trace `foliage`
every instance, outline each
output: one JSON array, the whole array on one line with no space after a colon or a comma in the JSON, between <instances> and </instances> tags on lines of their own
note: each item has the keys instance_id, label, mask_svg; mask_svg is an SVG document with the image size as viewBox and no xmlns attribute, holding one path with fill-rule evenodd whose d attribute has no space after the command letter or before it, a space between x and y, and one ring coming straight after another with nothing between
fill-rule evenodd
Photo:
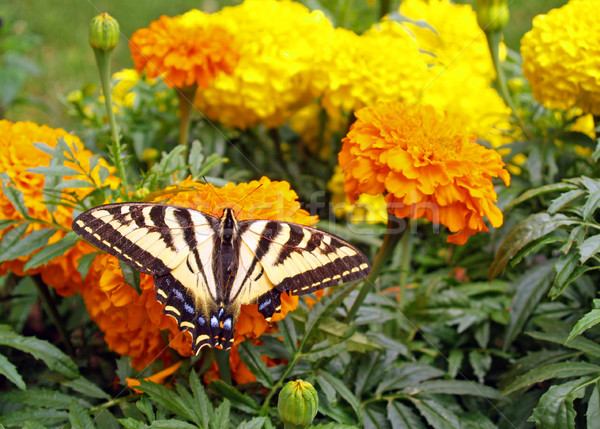
<instances>
[{"instance_id":1,"label":"foliage","mask_svg":"<svg viewBox=\"0 0 600 429\"><path fill-rule=\"evenodd\" d=\"M2 197L0 225L0 423L5 427L80 427L273 428L282 425L277 409L277 395L289 380L303 379L318 391L318 412L312 428L462 428L597 427L600 410L600 300L597 295L600 261L600 181L597 119L580 110L551 111L538 104L522 75L519 54L509 50L503 65L515 111L500 121L507 130L484 144L502 155L512 175L509 188L494 181L504 225L472 235L464 245L447 244L448 233L426 219L407 221L390 218L387 223L355 223L344 192L334 186L341 140L354 120L354 111L309 102L278 127L258 125L244 129L226 127L193 113L187 146L178 145L181 99L164 81L120 72L113 76L115 112L125 156L110 161L124 166L132 193L126 196L112 166L104 160L114 144L99 87L90 83L68 95L68 113L88 130L81 137L93 157L61 137L53 143L36 142L34 149L49 156L48 164L25 169L22 175L42 175L39 202L27 192L32 183L1 172ZM242 333L232 352L203 349L198 356L180 356L181 348L168 348L169 328L144 318L153 316L154 300L146 302L148 280L124 265L109 268L104 255L80 242L57 212L67 210L70 219L89 207L121 200L153 201L190 191L181 184L204 180L217 187L262 177L288 181L307 211L320 217L319 227L357 244L374 263L375 275L364 282L333 287L321 295L300 298L297 309L259 333ZM153 346L163 351L140 363L130 352L142 337L133 317L110 322L132 331L127 345L107 341L108 332L94 323L102 306L106 318L117 313L116 308L144 308L142 323L162 327L154 333ZM325 1L324 15L353 29L367 30L376 19L376 8L363 5L369 24ZM93 280L109 272L110 278L93 300L88 296ZM72 277L78 286L67 291L52 284L57 274ZM396 13L394 19L408 22L426 32L429 24ZM390 241L394 226L408 230ZM484 86L492 90L487 63ZM363 209L373 211L375 204L366 202ZM334 216L340 206L345 219ZM474 110L479 100L464 110ZM227 202L243 206L244 200Z\"/></svg>"}]
</instances>

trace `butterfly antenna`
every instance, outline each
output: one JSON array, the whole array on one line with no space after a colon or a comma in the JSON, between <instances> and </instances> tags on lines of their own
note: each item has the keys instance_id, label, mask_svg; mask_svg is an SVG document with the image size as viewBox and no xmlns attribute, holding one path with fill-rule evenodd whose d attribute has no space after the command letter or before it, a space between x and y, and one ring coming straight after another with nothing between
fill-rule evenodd
<instances>
[{"instance_id":1,"label":"butterfly antenna","mask_svg":"<svg viewBox=\"0 0 600 429\"><path fill-rule=\"evenodd\" d=\"M202 177L205 182L209 187L209 188L225 206L226 203L221 197L216 191L214 185L208 182L205 176L202 176Z\"/></svg>"},{"instance_id":2,"label":"butterfly antenna","mask_svg":"<svg viewBox=\"0 0 600 429\"><path fill-rule=\"evenodd\" d=\"M251 195L261 187L262 187L263 184L261 182L256 188L251 191L240 200L233 205L232 208L236 206L237 205L241 207L239 208L243 207L239 204L243 201L248 197ZM236 213L236 217L238 214L239 213Z\"/></svg>"}]
</instances>

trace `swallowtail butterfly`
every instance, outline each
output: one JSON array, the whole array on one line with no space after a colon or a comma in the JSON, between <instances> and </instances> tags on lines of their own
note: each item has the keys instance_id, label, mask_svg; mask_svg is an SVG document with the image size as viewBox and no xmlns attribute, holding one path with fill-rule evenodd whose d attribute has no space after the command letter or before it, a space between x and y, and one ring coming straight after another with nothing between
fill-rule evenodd
<instances>
[{"instance_id":1,"label":"swallowtail butterfly","mask_svg":"<svg viewBox=\"0 0 600 429\"><path fill-rule=\"evenodd\" d=\"M280 293L288 291L295 295L302 295L343 282L362 278L370 273L371 268L365 255L354 246L333 235L308 227L292 223L269 220L237 220L232 209L224 209L221 219L195 210L170 205L150 203L120 203L100 206L84 212L73 221L73 230L95 246L115 256L138 271L154 276L156 299L165 305L163 312L176 318L179 329L191 332L193 352L197 353L205 346L229 349L233 342L233 331L242 304L258 304L258 311L268 320L281 309Z\"/></svg>"}]
</instances>

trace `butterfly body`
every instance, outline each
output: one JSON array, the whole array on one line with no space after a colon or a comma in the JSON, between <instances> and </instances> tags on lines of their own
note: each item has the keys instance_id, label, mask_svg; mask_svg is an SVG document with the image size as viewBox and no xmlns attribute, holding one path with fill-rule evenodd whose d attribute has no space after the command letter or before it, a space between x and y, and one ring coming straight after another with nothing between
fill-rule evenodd
<instances>
[{"instance_id":1,"label":"butterfly body","mask_svg":"<svg viewBox=\"0 0 600 429\"><path fill-rule=\"evenodd\" d=\"M195 210L163 204L145 203L121 203L101 206L86 211L73 221L73 230L99 248L113 255L139 271L154 276L156 299L165 305L163 311L177 320L180 329L189 331L193 338L192 346L195 353L205 346L229 349L233 342L233 331L242 304L258 304L258 311L269 321L272 315L281 309L280 293L288 291L295 295L303 295L340 282L362 278L371 271L366 258L356 247L330 234L297 224L270 220L237 220L232 209L225 209L220 218Z\"/></svg>"}]
</instances>

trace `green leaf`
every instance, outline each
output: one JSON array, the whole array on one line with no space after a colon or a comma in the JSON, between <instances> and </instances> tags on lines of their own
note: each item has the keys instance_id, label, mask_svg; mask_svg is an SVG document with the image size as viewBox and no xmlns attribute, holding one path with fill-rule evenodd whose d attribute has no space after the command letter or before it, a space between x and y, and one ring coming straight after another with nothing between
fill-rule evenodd
<instances>
[{"instance_id":1,"label":"green leaf","mask_svg":"<svg viewBox=\"0 0 600 429\"><path fill-rule=\"evenodd\" d=\"M309 353L303 354L303 359L306 359L307 361L316 362L321 359L330 357L338 355L349 350L348 343L351 338L348 338L339 343L334 345L330 345L329 341L325 341L324 343L320 343L316 345L311 349Z\"/></svg>"},{"instance_id":2,"label":"green leaf","mask_svg":"<svg viewBox=\"0 0 600 429\"><path fill-rule=\"evenodd\" d=\"M26 169L30 172L46 175L44 176L56 176L60 177L65 176L74 176L82 174L78 170L62 165L57 165L55 166L45 166Z\"/></svg>"},{"instance_id":3,"label":"green leaf","mask_svg":"<svg viewBox=\"0 0 600 429\"><path fill-rule=\"evenodd\" d=\"M26 385L22 378L17 369L4 355L0 354L0 374L4 375L6 378L16 385L19 389L24 390L26 389Z\"/></svg>"},{"instance_id":4,"label":"green leaf","mask_svg":"<svg viewBox=\"0 0 600 429\"><path fill-rule=\"evenodd\" d=\"M321 370L320 373L327 382L331 384L339 395L347 402L348 402L354 411L357 417L358 421L362 421L362 417L360 401L358 399L348 388L344 382L330 373L324 370Z\"/></svg>"},{"instance_id":5,"label":"green leaf","mask_svg":"<svg viewBox=\"0 0 600 429\"><path fill-rule=\"evenodd\" d=\"M511 209L517 205L531 198L549 193L558 192L564 192L572 190L577 188L576 185L568 183L561 182L547 185L532 189L525 192L520 196L509 203L504 209L505 212Z\"/></svg>"},{"instance_id":6,"label":"green leaf","mask_svg":"<svg viewBox=\"0 0 600 429\"><path fill-rule=\"evenodd\" d=\"M577 377L584 376L590 374L595 374L600 375L600 366L584 362L561 362L541 367L537 367L513 380L502 392L503 395L508 395L518 390L526 388L534 384L547 380L556 378Z\"/></svg>"},{"instance_id":7,"label":"green leaf","mask_svg":"<svg viewBox=\"0 0 600 429\"><path fill-rule=\"evenodd\" d=\"M478 396L493 399L497 399L500 397L500 393L495 389L480 383L462 380L435 380L431 381L426 381L403 390L403 393L413 396L421 393L430 394L445 394Z\"/></svg>"},{"instance_id":8,"label":"green leaf","mask_svg":"<svg viewBox=\"0 0 600 429\"><path fill-rule=\"evenodd\" d=\"M229 429L230 413L230 403L226 398L214 412L214 416L210 423L210 427L213 429Z\"/></svg>"},{"instance_id":9,"label":"green leaf","mask_svg":"<svg viewBox=\"0 0 600 429\"><path fill-rule=\"evenodd\" d=\"M425 399L426 400L421 400L414 398L409 398L428 423L436 429L454 429L460 427L459 420L457 416L451 411L433 400Z\"/></svg>"},{"instance_id":10,"label":"green leaf","mask_svg":"<svg viewBox=\"0 0 600 429\"><path fill-rule=\"evenodd\" d=\"M547 213L538 213L530 216L515 226L510 232L499 249L497 255L490 268L488 274L489 278L492 279L499 275L504 269L506 265L517 253L517 252L528 244L550 233L561 226L569 225L577 223L577 219L569 218L561 214L551 215Z\"/></svg>"},{"instance_id":11,"label":"green leaf","mask_svg":"<svg viewBox=\"0 0 600 429\"><path fill-rule=\"evenodd\" d=\"M24 221L22 220L2 219L0 219L0 230L2 230L14 225L16 225Z\"/></svg>"},{"instance_id":12,"label":"green leaf","mask_svg":"<svg viewBox=\"0 0 600 429\"><path fill-rule=\"evenodd\" d=\"M13 426L22 427L27 420L33 421L50 426L55 426L68 421L68 413L65 411L36 407L34 408L24 408L17 411L11 412L0 416L0 425L11 427Z\"/></svg>"},{"instance_id":13,"label":"green leaf","mask_svg":"<svg viewBox=\"0 0 600 429\"><path fill-rule=\"evenodd\" d=\"M19 241L28 228L28 224L21 224L2 235L2 241L0 241L0 256L10 251L11 248L17 245Z\"/></svg>"},{"instance_id":14,"label":"green leaf","mask_svg":"<svg viewBox=\"0 0 600 429\"><path fill-rule=\"evenodd\" d=\"M274 382L272 376L265 363L261 358L259 348L246 341L239 344L239 354L242 361L255 376L258 382L264 386L269 388L273 388Z\"/></svg>"},{"instance_id":15,"label":"green leaf","mask_svg":"<svg viewBox=\"0 0 600 429\"><path fill-rule=\"evenodd\" d=\"M548 261L529 270L517 280L517 291L513 299L510 310L510 323L505 333L504 339L503 350L506 351L514 339L522 330L526 322L540 300L549 288L551 279L553 261Z\"/></svg>"},{"instance_id":16,"label":"green leaf","mask_svg":"<svg viewBox=\"0 0 600 429\"><path fill-rule=\"evenodd\" d=\"M191 144L189 152L188 161L190 172L193 177L201 177L202 175L198 173L201 168L202 164L204 160L204 156L202 153L202 145L199 140L194 140Z\"/></svg>"},{"instance_id":17,"label":"green leaf","mask_svg":"<svg viewBox=\"0 0 600 429\"><path fill-rule=\"evenodd\" d=\"M235 388L227 384L221 380L213 380L210 385L210 389L215 391L219 396L229 399L233 407L240 409L240 410L249 414L256 414L260 409L260 405L253 399L249 396L241 392Z\"/></svg>"},{"instance_id":18,"label":"green leaf","mask_svg":"<svg viewBox=\"0 0 600 429\"><path fill-rule=\"evenodd\" d=\"M425 428L419 417L414 414L408 407L397 401L393 401L388 404L387 411L387 416L393 429L416 429Z\"/></svg>"},{"instance_id":19,"label":"green leaf","mask_svg":"<svg viewBox=\"0 0 600 429\"><path fill-rule=\"evenodd\" d=\"M296 329L292 317L285 317L282 321L278 322L279 331L283 338L283 342L286 349L291 355L297 351L297 338Z\"/></svg>"},{"instance_id":20,"label":"green leaf","mask_svg":"<svg viewBox=\"0 0 600 429\"><path fill-rule=\"evenodd\" d=\"M33 355L35 358L43 360L46 365L52 370L56 371L69 378L75 378L79 376L77 365L72 361L70 357L65 354L55 346L46 341L31 337L27 337L21 336L16 333L7 325L0 325L0 345L3 345L15 348Z\"/></svg>"},{"instance_id":21,"label":"green leaf","mask_svg":"<svg viewBox=\"0 0 600 429\"><path fill-rule=\"evenodd\" d=\"M33 421L29 420L25 422L23 426L23 429L47 429L47 426L45 426L40 423Z\"/></svg>"},{"instance_id":22,"label":"green leaf","mask_svg":"<svg viewBox=\"0 0 600 429\"><path fill-rule=\"evenodd\" d=\"M570 342L574 338L599 323L600 323L600 309L593 309L583 316L574 326L566 340L566 343Z\"/></svg>"},{"instance_id":23,"label":"green leaf","mask_svg":"<svg viewBox=\"0 0 600 429\"><path fill-rule=\"evenodd\" d=\"M136 406L146 417L149 422L156 420L156 416L154 410L152 402L148 395L142 395L140 399L136 402Z\"/></svg>"},{"instance_id":24,"label":"green leaf","mask_svg":"<svg viewBox=\"0 0 600 429\"><path fill-rule=\"evenodd\" d=\"M385 378L379 385L376 390L376 394L380 394L387 391L408 388L429 379L441 377L445 375L445 372L432 366L424 364L412 363L405 363L400 366L395 368L387 373Z\"/></svg>"},{"instance_id":25,"label":"green leaf","mask_svg":"<svg viewBox=\"0 0 600 429\"><path fill-rule=\"evenodd\" d=\"M175 415L182 416L190 420L194 420L191 413L187 408L180 397L176 395L168 388L159 384L145 380L140 380L140 384L137 388L150 396L153 400L161 405L168 410L175 414Z\"/></svg>"},{"instance_id":26,"label":"green leaf","mask_svg":"<svg viewBox=\"0 0 600 429\"><path fill-rule=\"evenodd\" d=\"M584 337L575 337L570 341L566 343L567 333L545 332L527 332L528 335L535 339L552 342L557 344L564 345L569 348L581 351L593 357L600 357L600 345Z\"/></svg>"},{"instance_id":27,"label":"green leaf","mask_svg":"<svg viewBox=\"0 0 600 429\"><path fill-rule=\"evenodd\" d=\"M573 407L573 400L584 397L585 391L584 386L589 383L590 378L585 377L577 380L573 380L560 385L551 386L541 397L532 415L528 420L536 423L536 426L546 429L576 429L575 422L576 412Z\"/></svg>"},{"instance_id":28,"label":"green leaf","mask_svg":"<svg viewBox=\"0 0 600 429\"><path fill-rule=\"evenodd\" d=\"M69 420L71 425L73 429L93 429L96 427L92 419L86 410L77 402L73 401L69 410Z\"/></svg>"},{"instance_id":29,"label":"green leaf","mask_svg":"<svg viewBox=\"0 0 600 429\"><path fill-rule=\"evenodd\" d=\"M198 429L198 426L191 424L187 422L175 419L170 419L168 420L155 420L147 427L154 429Z\"/></svg>"},{"instance_id":30,"label":"green leaf","mask_svg":"<svg viewBox=\"0 0 600 429\"><path fill-rule=\"evenodd\" d=\"M555 299L560 296L568 284L567 282L578 263L578 255L574 252L570 252L559 257L555 264L553 269L557 274L555 278L551 290L550 288L549 296L551 299Z\"/></svg>"},{"instance_id":31,"label":"green leaf","mask_svg":"<svg viewBox=\"0 0 600 429\"><path fill-rule=\"evenodd\" d=\"M593 215L600 205L600 193L596 192L597 193L590 193L588 199L584 205L582 214L582 218L587 221Z\"/></svg>"},{"instance_id":32,"label":"green leaf","mask_svg":"<svg viewBox=\"0 0 600 429\"><path fill-rule=\"evenodd\" d=\"M82 279L84 280L88 273L92 263L99 254L100 253L94 252L96 253L89 253L84 255L78 259L77 264L78 262L77 270L80 274Z\"/></svg>"},{"instance_id":33,"label":"green leaf","mask_svg":"<svg viewBox=\"0 0 600 429\"><path fill-rule=\"evenodd\" d=\"M127 429L147 429L148 425L140 421L130 417L126 418L118 419L118 421L121 425Z\"/></svg>"},{"instance_id":34,"label":"green leaf","mask_svg":"<svg viewBox=\"0 0 600 429\"><path fill-rule=\"evenodd\" d=\"M593 256L600 251L600 234L586 238L580 246L580 263L585 263L589 258Z\"/></svg>"},{"instance_id":35,"label":"green leaf","mask_svg":"<svg viewBox=\"0 0 600 429\"><path fill-rule=\"evenodd\" d=\"M52 188L57 191L61 191L65 189L86 188L90 188L95 186L93 184L85 180L77 179L70 180L60 181L57 185Z\"/></svg>"},{"instance_id":36,"label":"green leaf","mask_svg":"<svg viewBox=\"0 0 600 429\"><path fill-rule=\"evenodd\" d=\"M8 174L4 172L1 172L0 175L1 186L5 197L11 202L16 211L20 213L24 218L28 219L29 217L28 211L24 203L23 193L17 188Z\"/></svg>"},{"instance_id":37,"label":"green leaf","mask_svg":"<svg viewBox=\"0 0 600 429\"><path fill-rule=\"evenodd\" d=\"M38 142L33 143L34 147L41 151L50 155L54 158L58 158L58 157L62 156L62 153L56 149L51 147L44 143Z\"/></svg>"},{"instance_id":38,"label":"green leaf","mask_svg":"<svg viewBox=\"0 0 600 429\"><path fill-rule=\"evenodd\" d=\"M238 426L238 429L262 429L266 422L266 417L256 417L249 421L245 421L241 422Z\"/></svg>"},{"instance_id":39,"label":"green leaf","mask_svg":"<svg viewBox=\"0 0 600 429\"><path fill-rule=\"evenodd\" d=\"M463 350L459 349L454 349L449 352L448 358L448 373L451 378L456 378L456 376L459 372L462 365L463 357L464 359L464 354Z\"/></svg>"},{"instance_id":40,"label":"green leaf","mask_svg":"<svg viewBox=\"0 0 600 429\"><path fill-rule=\"evenodd\" d=\"M480 383L484 383L485 376L491 367L492 361L491 355L489 353L481 352L475 349L469 352L469 362L472 368Z\"/></svg>"},{"instance_id":41,"label":"green leaf","mask_svg":"<svg viewBox=\"0 0 600 429\"><path fill-rule=\"evenodd\" d=\"M213 153L208 156L197 173L197 177L201 177L204 175L208 174L211 170L219 165L224 163L228 161L227 158L222 158L219 154Z\"/></svg>"},{"instance_id":42,"label":"green leaf","mask_svg":"<svg viewBox=\"0 0 600 429\"><path fill-rule=\"evenodd\" d=\"M140 296L142 292L140 283L141 281L140 271L135 270L123 261L119 259L119 266L122 272L125 283L129 284Z\"/></svg>"},{"instance_id":43,"label":"green leaf","mask_svg":"<svg viewBox=\"0 0 600 429\"><path fill-rule=\"evenodd\" d=\"M59 241L47 246L39 252L32 256L30 260L25 265L24 269L27 270L47 263L57 257L62 256L65 252L73 247L78 240L78 236L73 232L69 232Z\"/></svg>"},{"instance_id":44,"label":"green leaf","mask_svg":"<svg viewBox=\"0 0 600 429\"><path fill-rule=\"evenodd\" d=\"M82 376L75 379L62 382L61 384L73 390L86 396L91 398L104 399L108 400L111 399L111 396L105 392L99 387L95 384Z\"/></svg>"},{"instance_id":45,"label":"green leaf","mask_svg":"<svg viewBox=\"0 0 600 429\"><path fill-rule=\"evenodd\" d=\"M16 259L16 258L30 254L39 249L47 244L49 239L58 231L53 228L42 228L44 229L35 230L21 238L21 239L12 246L0 253L0 262L2 262Z\"/></svg>"},{"instance_id":46,"label":"green leaf","mask_svg":"<svg viewBox=\"0 0 600 429\"><path fill-rule=\"evenodd\" d=\"M548 213L553 214L558 211L562 209L566 205L577 198L586 193L586 191L582 189L575 189L577 190L572 190L564 193L552 201L547 210Z\"/></svg>"},{"instance_id":47,"label":"green leaf","mask_svg":"<svg viewBox=\"0 0 600 429\"><path fill-rule=\"evenodd\" d=\"M193 396L195 398L199 413L202 419L201 423L203 428L208 428L210 420L212 420L213 416L213 409L211 404L195 370L190 371L189 381Z\"/></svg>"},{"instance_id":48,"label":"green leaf","mask_svg":"<svg viewBox=\"0 0 600 429\"><path fill-rule=\"evenodd\" d=\"M591 395L589 399L588 404L586 415L587 419L587 429L600 429L600 393L599 391L600 387L600 383L597 379L593 385L594 387Z\"/></svg>"},{"instance_id":49,"label":"green leaf","mask_svg":"<svg viewBox=\"0 0 600 429\"><path fill-rule=\"evenodd\" d=\"M1 395L3 402L10 402L28 405L33 404L40 404L38 405L45 408L64 409L69 409L73 401L78 402L80 406L90 407L91 405L88 401L49 389L29 389L25 391L12 391Z\"/></svg>"}]
</instances>

